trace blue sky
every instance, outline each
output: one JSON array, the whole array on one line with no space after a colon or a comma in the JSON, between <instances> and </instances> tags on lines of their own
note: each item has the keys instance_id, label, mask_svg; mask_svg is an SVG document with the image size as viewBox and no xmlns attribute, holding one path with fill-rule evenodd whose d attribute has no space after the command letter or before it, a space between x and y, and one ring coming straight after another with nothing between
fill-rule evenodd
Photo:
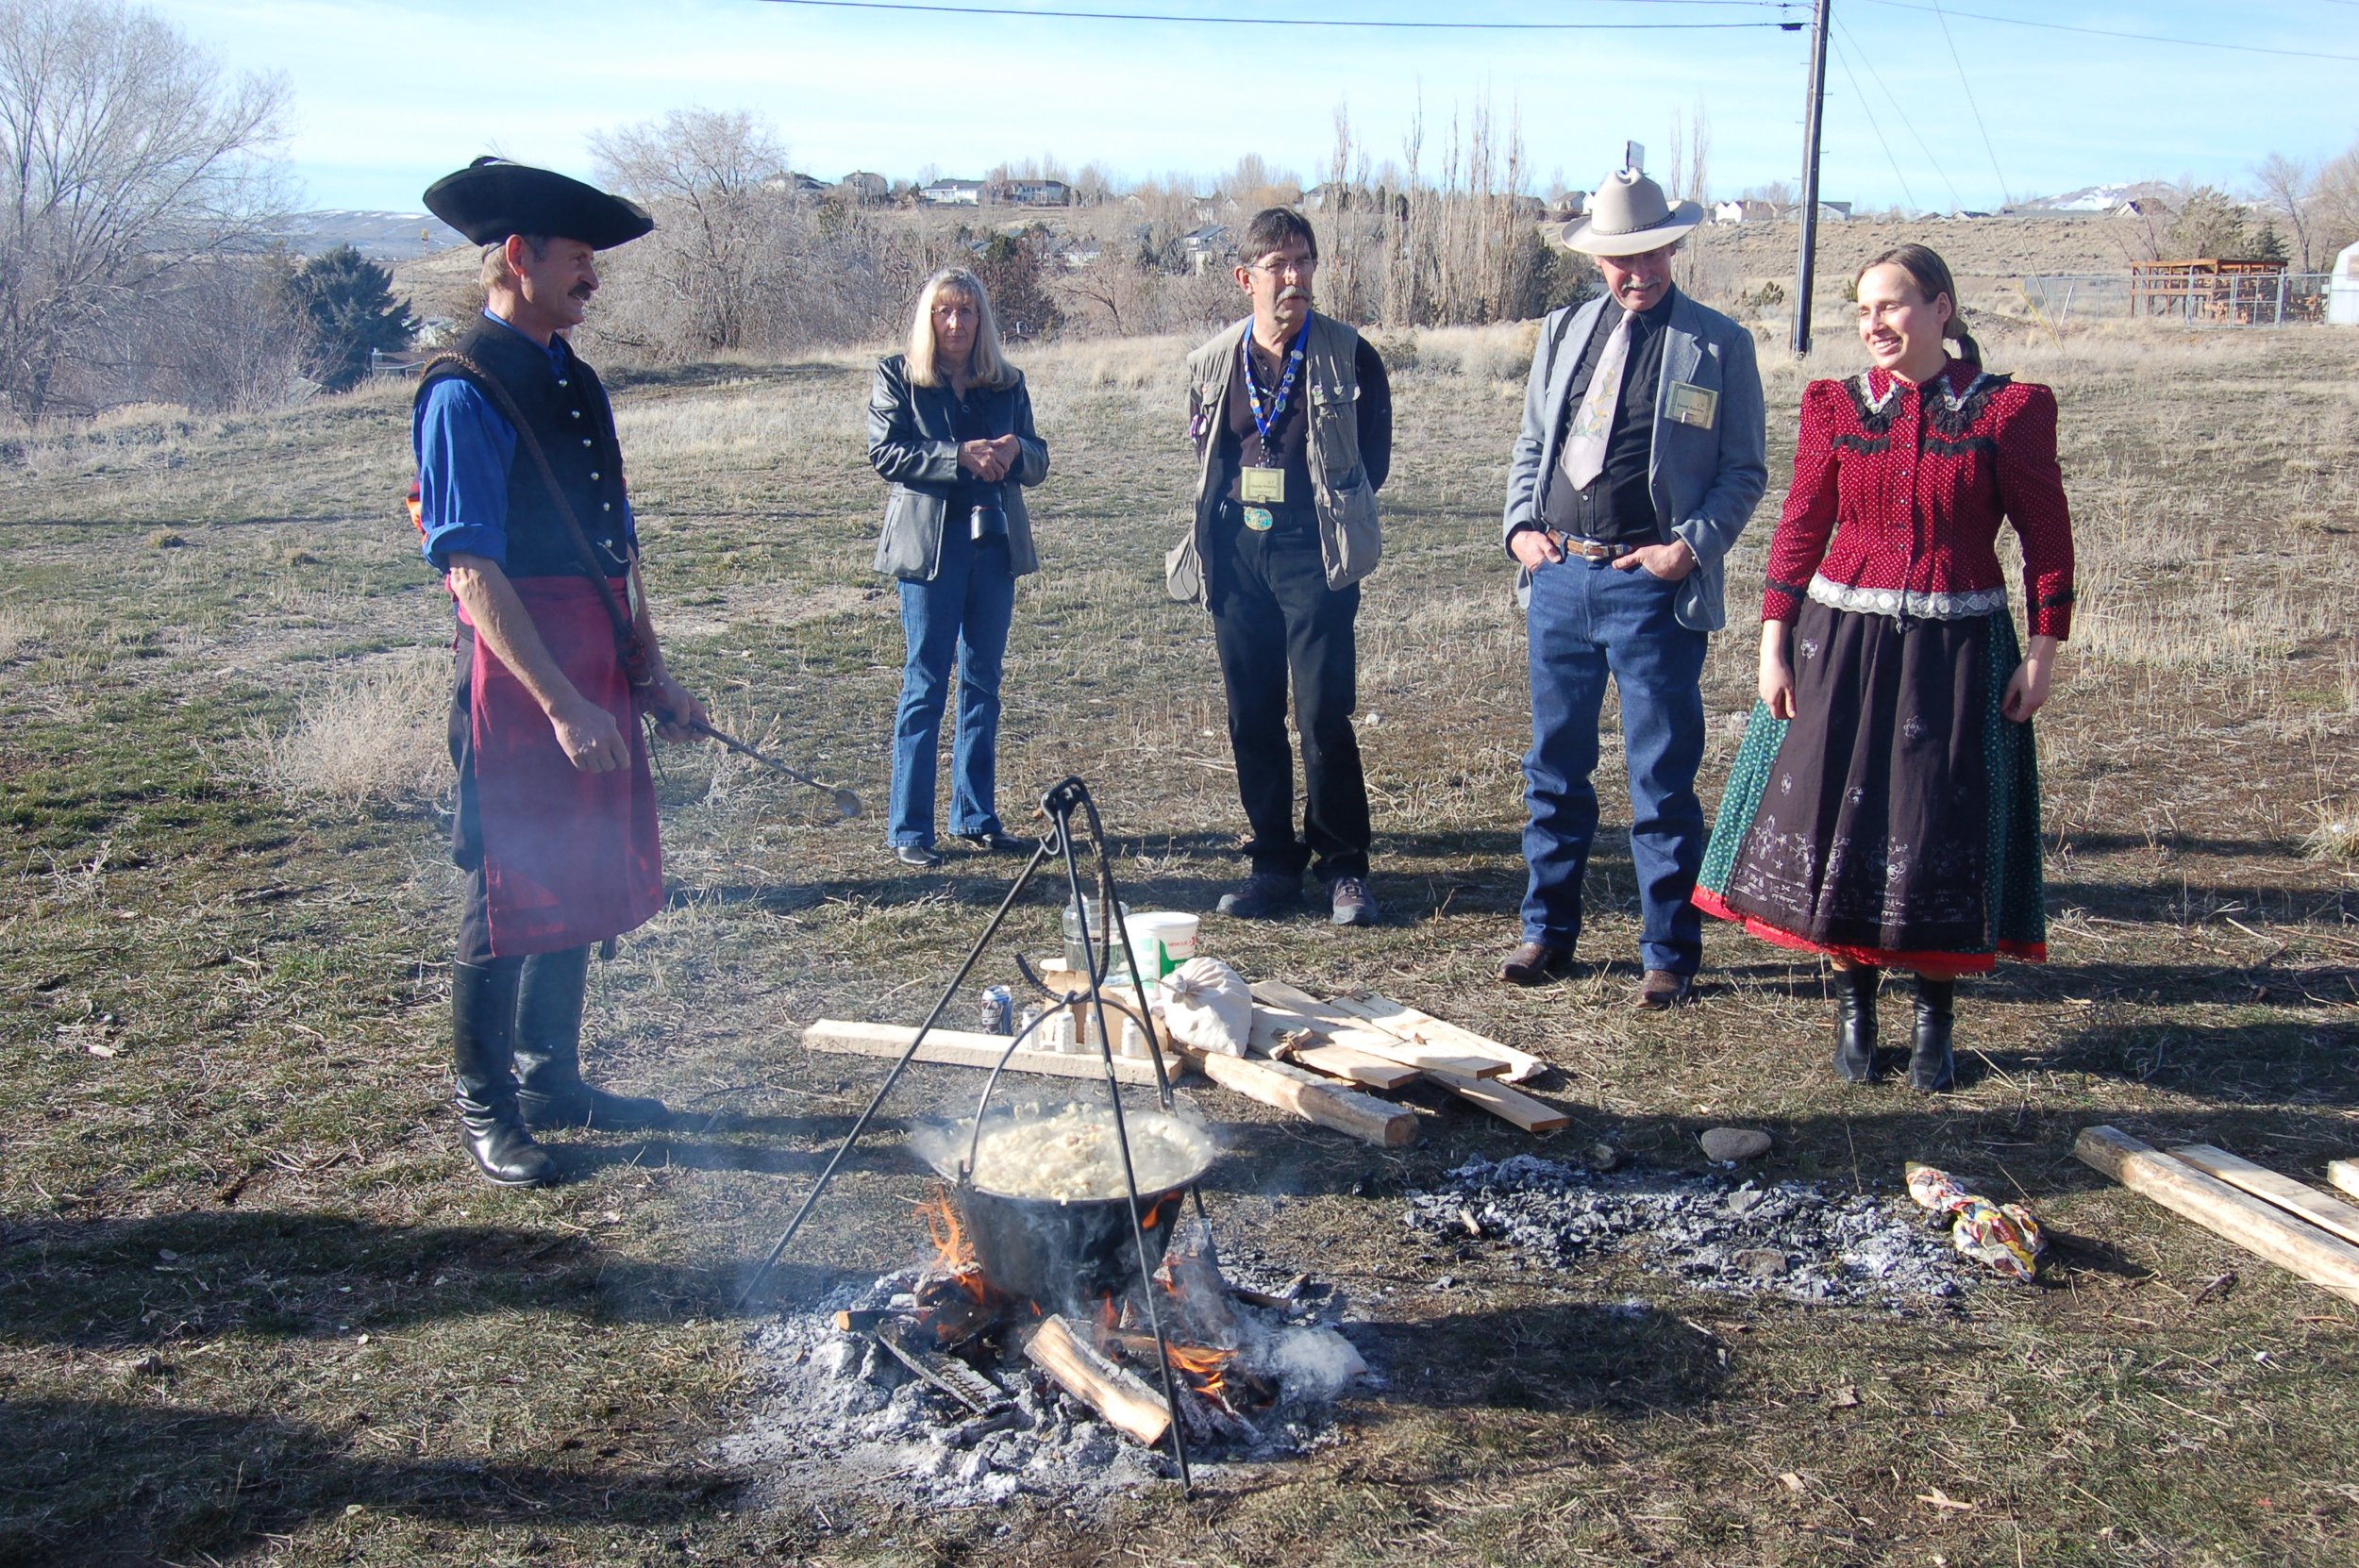
<instances>
[{"instance_id":1,"label":"blue sky","mask_svg":"<svg viewBox=\"0 0 2359 1568\"><path fill-rule=\"evenodd\" d=\"M1534 180L1592 186L1634 138L1662 168L1676 117L1701 110L1711 129L1710 186L1717 193L1797 175L1808 35L1766 29L1452 33L1105 22L826 9L749 0L150 0L154 8L234 69L283 73L293 92L286 150L306 206L416 209L425 184L484 150L586 175L590 134L688 106L753 110L774 123L795 167L832 179L855 168L976 175L996 161L1051 153L1072 165L1096 158L1127 176L1225 170L1248 151L1313 177L1328 156L1339 104L1376 157L1397 156L1414 104L1423 103L1430 149L1479 99L1519 119ZM2189 176L2233 187L2267 152L2328 157L2359 140L2359 0L2259 0L2225 6L2166 0L1835 0L1837 51L1830 61L1824 192L1870 206L1981 207L2103 181ZM1481 22L1762 23L1809 12L1744 0L1004 0L1016 8ZM2248 54L2035 29L1984 17L2238 42L2289 52Z\"/></svg>"}]
</instances>

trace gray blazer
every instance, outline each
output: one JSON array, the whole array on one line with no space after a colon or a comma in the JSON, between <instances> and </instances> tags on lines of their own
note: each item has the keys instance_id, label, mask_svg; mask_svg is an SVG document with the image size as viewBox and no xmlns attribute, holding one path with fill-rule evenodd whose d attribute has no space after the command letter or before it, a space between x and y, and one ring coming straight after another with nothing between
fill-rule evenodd
<instances>
[{"instance_id":1,"label":"gray blazer","mask_svg":"<svg viewBox=\"0 0 2359 1568\"><path fill-rule=\"evenodd\" d=\"M875 570L908 581L930 581L939 574L945 509L949 493L961 476L951 393L947 388L912 386L902 355L884 358L876 368L867 417L868 454L873 466L889 484L883 523L875 559ZM1035 572L1039 565L1022 488L1041 484L1048 471L1048 452L1035 430L1029 392L1019 372L1013 386L990 392L989 424L993 436L1014 434L1021 449L1018 462L1002 484L1001 504L1007 515L1010 567L1016 576Z\"/></svg>"},{"instance_id":2,"label":"gray blazer","mask_svg":"<svg viewBox=\"0 0 2359 1568\"><path fill-rule=\"evenodd\" d=\"M1746 327L1681 294L1676 296L1665 340L1648 479L1664 542L1681 539L1693 550L1698 565L1681 584L1675 612L1682 626L1710 633L1725 626L1724 558L1742 533L1765 489L1765 415L1752 337ZM1571 382L1606 300L1601 298L1552 313L1544 321L1530 376L1521 425L1512 455L1501 542L1523 525L1544 525L1542 499L1556 464L1566 403L1588 391ZM1714 424L1706 429L1669 418L1669 390L1678 381L1718 393ZM1518 599L1529 601L1529 573L1518 575Z\"/></svg>"}]
</instances>

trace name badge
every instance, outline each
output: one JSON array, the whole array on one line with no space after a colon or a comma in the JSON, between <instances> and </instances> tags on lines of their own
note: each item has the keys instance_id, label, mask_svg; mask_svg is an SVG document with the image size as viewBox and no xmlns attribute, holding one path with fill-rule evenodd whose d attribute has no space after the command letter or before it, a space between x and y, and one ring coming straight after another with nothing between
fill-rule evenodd
<instances>
[{"instance_id":1,"label":"name badge","mask_svg":"<svg viewBox=\"0 0 2359 1568\"><path fill-rule=\"evenodd\" d=\"M1285 471L1281 468L1246 466L1241 469L1240 485L1240 499L1249 504L1280 505L1285 503Z\"/></svg>"},{"instance_id":2,"label":"name badge","mask_svg":"<svg viewBox=\"0 0 2359 1568\"><path fill-rule=\"evenodd\" d=\"M1715 417L1718 395L1716 392L1681 381L1673 381L1670 386L1667 402L1668 416L1676 423L1701 428L1712 428Z\"/></svg>"}]
</instances>

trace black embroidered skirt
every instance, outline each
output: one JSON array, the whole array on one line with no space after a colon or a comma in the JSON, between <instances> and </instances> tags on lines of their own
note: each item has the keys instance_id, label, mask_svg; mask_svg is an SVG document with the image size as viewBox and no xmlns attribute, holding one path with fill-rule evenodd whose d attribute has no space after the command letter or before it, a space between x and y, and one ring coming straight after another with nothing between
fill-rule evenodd
<instances>
[{"instance_id":1,"label":"black embroidered skirt","mask_svg":"<svg viewBox=\"0 0 2359 1568\"><path fill-rule=\"evenodd\" d=\"M1699 908L1781 945L1942 976L1989 970L1998 953L2039 962L2045 956L2037 781L2031 726L2005 720L1999 707L2020 653L2008 614L1899 623L1890 615L1835 609L1814 600L1803 605L1793 633L1797 718L1779 722L1757 703L1725 792L1694 900Z\"/></svg>"}]
</instances>

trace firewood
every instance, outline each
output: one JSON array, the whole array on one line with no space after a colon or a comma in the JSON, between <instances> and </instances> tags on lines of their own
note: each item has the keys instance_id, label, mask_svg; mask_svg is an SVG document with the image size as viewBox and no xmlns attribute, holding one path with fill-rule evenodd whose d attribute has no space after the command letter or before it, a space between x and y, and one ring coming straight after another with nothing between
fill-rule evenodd
<instances>
[{"instance_id":1,"label":"firewood","mask_svg":"<svg viewBox=\"0 0 2359 1568\"><path fill-rule=\"evenodd\" d=\"M2347 1242L2359 1244L2359 1209L2321 1193L2300 1182L2211 1145L2174 1146L2169 1154L2204 1173L2314 1224Z\"/></svg>"},{"instance_id":2,"label":"firewood","mask_svg":"<svg viewBox=\"0 0 2359 1568\"><path fill-rule=\"evenodd\" d=\"M847 1332L868 1332L890 1318L903 1315L885 1309L839 1309L832 1315L835 1328Z\"/></svg>"},{"instance_id":3,"label":"firewood","mask_svg":"<svg viewBox=\"0 0 2359 1568\"><path fill-rule=\"evenodd\" d=\"M2330 1161L2328 1171L2330 1183L2344 1192L2359 1197L2359 1159L2340 1159Z\"/></svg>"},{"instance_id":4,"label":"firewood","mask_svg":"<svg viewBox=\"0 0 2359 1568\"><path fill-rule=\"evenodd\" d=\"M885 1058L899 1057L916 1033L914 1027L821 1018L804 1028L803 1043L807 1050ZM929 1032L915 1057L916 1061L989 1069L997 1064L1008 1044L1007 1037L962 1031L936 1029ZM1085 1054L1062 1054L1026 1049L1019 1049L1007 1062L1007 1071L1103 1080L1106 1063L1094 1048ZM1157 1079L1151 1059L1116 1058L1113 1065L1117 1082L1153 1086ZM1176 1074L1181 1066L1176 1059L1166 1057L1167 1072Z\"/></svg>"},{"instance_id":5,"label":"firewood","mask_svg":"<svg viewBox=\"0 0 2359 1568\"><path fill-rule=\"evenodd\" d=\"M1184 1059L1212 1081L1254 1099L1379 1146L1398 1147L1416 1141L1415 1113L1282 1062L1188 1051Z\"/></svg>"},{"instance_id":6,"label":"firewood","mask_svg":"<svg viewBox=\"0 0 2359 1568\"><path fill-rule=\"evenodd\" d=\"M2359 1302L2359 1249L2251 1197L2185 1163L2104 1125L2084 1128L2075 1141L2075 1154L2085 1163L2233 1243L2349 1300Z\"/></svg>"},{"instance_id":7,"label":"firewood","mask_svg":"<svg viewBox=\"0 0 2359 1568\"><path fill-rule=\"evenodd\" d=\"M889 1319L871 1329L873 1340L932 1387L947 1394L977 1415L989 1415L1006 1403L1006 1392L985 1375L962 1360L928 1349L912 1342L907 1323Z\"/></svg>"},{"instance_id":8,"label":"firewood","mask_svg":"<svg viewBox=\"0 0 2359 1568\"><path fill-rule=\"evenodd\" d=\"M1366 1020L1379 1028L1426 1045L1507 1061L1506 1082L1520 1084L1546 1071L1548 1064L1537 1057L1514 1048L1380 994L1369 992L1349 992L1334 999L1333 1007Z\"/></svg>"},{"instance_id":9,"label":"firewood","mask_svg":"<svg viewBox=\"0 0 2359 1568\"><path fill-rule=\"evenodd\" d=\"M1333 1041L1312 1021L1289 1010L1255 1006L1249 1048L1256 1054L1298 1064L1336 1078L1377 1089L1397 1090L1418 1078L1420 1070Z\"/></svg>"},{"instance_id":10,"label":"firewood","mask_svg":"<svg viewBox=\"0 0 2359 1568\"><path fill-rule=\"evenodd\" d=\"M1166 1402L1139 1376L1106 1360L1059 1314L1043 1319L1023 1347L1023 1354L1050 1376L1062 1390L1136 1441L1151 1448L1162 1441L1169 1429L1170 1416Z\"/></svg>"},{"instance_id":11,"label":"firewood","mask_svg":"<svg viewBox=\"0 0 2359 1568\"><path fill-rule=\"evenodd\" d=\"M1405 1038L1401 1034L1380 1026L1334 1003L1324 1002L1283 982L1263 981L1251 987L1257 1001L1278 1013L1297 1015L1332 1042L1395 1062L1426 1070L1447 1071L1473 1077L1498 1076L1510 1073L1514 1064L1501 1056Z\"/></svg>"},{"instance_id":12,"label":"firewood","mask_svg":"<svg viewBox=\"0 0 2359 1568\"><path fill-rule=\"evenodd\" d=\"M1445 1072L1428 1072L1429 1080L1486 1111L1530 1133L1549 1133L1569 1126L1570 1116L1539 1100L1504 1085Z\"/></svg>"}]
</instances>

